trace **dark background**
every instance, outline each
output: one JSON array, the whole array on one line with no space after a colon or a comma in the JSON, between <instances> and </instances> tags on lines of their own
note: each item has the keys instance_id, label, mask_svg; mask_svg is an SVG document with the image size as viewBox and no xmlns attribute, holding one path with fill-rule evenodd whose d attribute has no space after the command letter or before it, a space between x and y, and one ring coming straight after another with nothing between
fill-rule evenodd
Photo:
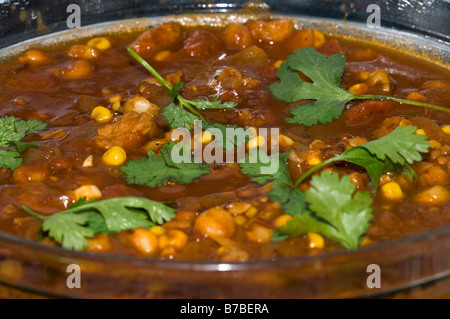
<instances>
[{"instance_id":1,"label":"dark background","mask_svg":"<svg viewBox=\"0 0 450 319\"><path fill-rule=\"evenodd\" d=\"M169 12L173 14L199 12L222 12L242 8L247 1L243 0L228 1L164 0L157 1L152 0L5 0L0 5L0 42L2 47L42 34L43 29L37 27L43 24L47 26L45 33L67 29L66 20L69 15L66 11L68 4L78 4L81 9L81 26L112 20L146 16L159 15ZM381 26L386 27L391 27L434 37L450 43L450 0L388 0L384 1L370 0L355 1L313 0L265 0L272 12L296 15L307 15L365 22L370 13L365 12L368 4L378 4L381 8Z\"/></svg>"}]
</instances>

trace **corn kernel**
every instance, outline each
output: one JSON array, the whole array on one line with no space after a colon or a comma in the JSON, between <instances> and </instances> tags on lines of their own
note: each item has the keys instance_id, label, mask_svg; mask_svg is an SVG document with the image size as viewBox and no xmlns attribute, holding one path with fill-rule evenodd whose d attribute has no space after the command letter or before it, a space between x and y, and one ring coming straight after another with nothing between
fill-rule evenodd
<instances>
[{"instance_id":1,"label":"corn kernel","mask_svg":"<svg viewBox=\"0 0 450 319\"><path fill-rule=\"evenodd\" d=\"M107 165L112 166L118 166L122 164L126 161L127 155L125 151L122 147L118 146L114 146L104 153L102 157L103 162Z\"/></svg>"},{"instance_id":2,"label":"corn kernel","mask_svg":"<svg viewBox=\"0 0 450 319\"><path fill-rule=\"evenodd\" d=\"M324 239L320 234L312 232L308 232L307 235L309 242L309 248L314 249L314 248L318 249L322 249L323 248L325 243Z\"/></svg>"},{"instance_id":3,"label":"corn kernel","mask_svg":"<svg viewBox=\"0 0 450 319\"><path fill-rule=\"evenodd\" d=\"M113 116L110 110L102 106L98 106L94 108L91 113L90 118L94 120L98 123L102 124L107 123L112 120Z\"/></svg>"},{"instance_id":4,"label":"corn kernel","mask_svg":"<svg viewBox=\"0 0 450 319\"><path fill-rule=\"evenodd\" d=\"M412 92L408 94L406 98L407 100L418 101L422 101L422 102L426 100L426 97L423 95L419 93L416 92Z\"/></svg>"},{"instance_id":5,"label":"corn kernel","mask_svg":"<svg viewBox=\"0 0 450 319\"><path fill-rule=\"evenodd\" d=\"M238 215L233 218L233 219L236 225L242 226L243 225L247 222L247 218L245 216L241 215Z\"/></svg>"},{"instance_id":6,"label":"corn kernel","mask_svg":"<svg viewBox=\"0 0 450 319\"><path fill-rule=\"evenodd\" d=\"M75 200L79 200L81 198L85 197L87 201L94 199L98 199L102 197L101 191L99 190L97 186L93 185L84 185L74 190L73 193L72 193L75 199Z\"/></svg>"},{"instance_id":7,"label":"corn kernel","mask_svg":"<svg viewBox=\"0 0 450 319\"><path fill-rule=\"evenodd\" d=\"M441 128L443 132L447 135L450 135L450 125L445 125L447 126L444 126Z\"/></svg>"},{"instance_id":8,"label":"corn kernel","mask_svg":"<svg viewBox=\"0 0 450 319\"><path fill-rule=\"evenodd\" d=\"M359 79L363 80L367 80L370 74L368 71L364 70L362 71L360 71L358 75L359 77Z\"/></svg>"},{"instance_id":9,"label":"corn kernel","mask_svg":"<svg viewBox=\"0 0 450 319\"><path fill-rule=\"evenodd\" d=\"M206 131L202 132L202 143L205 144L210 143L213 139L213 134L209 131Z\"/></svg>"},{"instance_id":10,"label":"corn kernel","mask_svg":"<svg viewBox=\"0 0 450 319\"><path fill-rule=\"evenodd\" d=\"M164 234L165 233L165 229L161 226L154 226L150 228L150 231L156 235L156 236L160 236Z\"/></svg>"},{"instance_id":11,"label":"corn kernel","mask_svg":"<svg viewBox=\"0 0 450 319\"><path fill-rule=\"evenodd\" d=\"M435 140L431 140L429 141L431 148L434 148L441 147L441 143L439 141Z\"/></svg>"},{"instance_id":12,"label":"corn kernel","mask_svg":"<svg viewBox=\"0 0 450 319\"><path fill-rule=\"evenodd\" d=\"M286 214L279 216L274 222L275 227L278 228L286 225L288 221L294 220L293 216Z\"/></svg>"},{"instance_id":13,"label":"corn kernel","mask_svg":"<svg viewBox=\"0 0 450 319\"><path fill-rule=\"evenodd\" d=\"M279 137L279 141L281 146L284 147L292 146L294 143L294 141L290 138L282 134L280 134Z\"/></svg>"},{"instance_id":14,"label":"corn kernel","mask_svg":"<svg viewBox=\"0 0 450 319\"><path fill-rule=\"evenodd\" d=\"M156 54L153 58L155 61L159 61L160 62L166 60L171 54L171 52L167 50L163 50Z\"/></svg>"},{"instance_id":15,"label":"corn kernel","mask_svg":"<svg viewBox=\"0 0 450 319\"><path fill-rule=\"evenodd\" d=\"M87 45L93 47L94 47L99 50L102 51L108 50L111 46L111 43L107 38L103 37L95 37L88 41Z\"/></svg>"},{"instance_id":16,"label":"corn kernel","mask_svg":"<svg viewBox=\"0 0 450 319\"><path fill-rule=\"evenodd\" d=\"M381 186L381 191L384 197L385 198L389 200L399 200L403 198L404 196L403 192L400 186L397 182L389 182Z\"/></svg>"},{"instance_id":17,"label":"corn kernel","mask_svg":"<svg viewBox=\"0 0 450 319\"><path fill-rule=\"evenodd\" d=\"M367 85L363 83L359 83L361 84L356 84L351 86L348 91L351 93L358 95L361 95L367 93L368 89L369 89Z\"/></svg>"},{"instance_id":18,"label":"corn kernel","mask_svg":"<svg viewBox=\"0 0 450 319\"><path fill-rule=\"evenodd\" d=\"M123 99L123 95L119 94L112 96L108 98L109 103L114 103L119 102Z\"/></svg>"},{"instance_id":19,"label":"corn kernel","mask_svg":"<svg viewBox=\"0 0 450 319\"><path fill-rule=\"evenodd\" d=\"M417 129L415 132L415 134L422 135L426 135L426 132L422 129Z\"/></svg>"},{"instance_id":20,"label":"corn kernel","mask_svg":"<svg viewBox=\"0 0 450 319\"><path fill-rule=\"evenodd\" d=\"M260 146L265 145L266 141L264 137L262 136L258 136L252 139L247 143L247 147L250 149L257 148Z\"/></svg>"},{"instance_id":21,"label":"corn kernel","mask_svg":"<svg viewBox=\"0 0 450 319\"><path fill-rule=\"evenodd\" d=\"M118 101L113 103L111 108L115 111L118 112L121 107L121 103L122 102Z\"/></svg>"},{"instance_id":22,"label":"corn kernel","mask_svg":"<svg viewBox=\"0 0 450 319\"><path fill-rule=\"evenodd\" d=\"M320 151L314 150L312 151L308 151L307 154L306 160L309 165L311 166L315 166L321 163L322 161L323 160L319 157Z\"/></svg>"},{"instance_id":23,"label":"corn kernel","mask_svg":"<svg viewBox=\"0 0 450 319\"><path fill-rule=\"evenodd\" d=\"M360 244L360 246L363 246L361 247L369 245L373 243L373 241L367 237L364 237Z\"/></svg>"},{"instance_id":24,"label":"corn kernel","mask_svg":"<svg viewBox=\"0 0 450 319\"><path fill-rule=\"evenodd\" d=\"M274 63L274 67L277 69L279 69L282 63L284 63L284 61L282 60L278 60Z\"/></svg>"},{"instance_id":25,"label":"corn kernel","mask_svg":"<svg viewBox=\"0 0 450 319\"><path fill-rule=\"evenodd\" d=\"M253 206L254 207L252 207L247 211L245 213L247 216L248 217L250 218L254 216L258 213L258 209L257 208Z\"/></svg>"},{"instance_id":26,"label":"corn kernel","mask_svg":"<svg viewBox=\"0 0 450 319\"><path fill-rule=\"evenodd\" d=\"M313 30L314 38L314 47L317 47L315 48L322 46L325 42L325 38L321 32Z\"/></svg>"}]
</instances>

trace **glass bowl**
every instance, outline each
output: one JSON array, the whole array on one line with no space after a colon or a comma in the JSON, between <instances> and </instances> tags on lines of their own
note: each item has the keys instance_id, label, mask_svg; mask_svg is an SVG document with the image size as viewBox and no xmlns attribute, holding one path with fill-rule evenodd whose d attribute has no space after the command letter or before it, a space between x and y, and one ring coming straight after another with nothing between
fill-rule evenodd
<instances>
[{"instance_id":1,"label":"glass bowl","mask_svg":"<svg viewBox=\"0 0 450 319\"><path fill-rule=\"evenodd\" d=\"M49 297L116 298L375 298L429 298L450 297L450 225L432 231L393 241L367 246L354 251L343 251L293 258L235 263L165 260L70 251L0 232L0 297L12 298ZM219 24L229 21L243 20L259 15L276 17L288 13L300 27L312 27L323 32L337 34L350 40L375 43L418 57L447 68L450 64L450 27L446 20L450 10L444 1L438 1L431 7L422 6L419 1L405 1L385 2L382 7L381 29L369 29L365 23L368 0L356 3L337 1L273 1L245 4L245 1L210 1L206 3L195 1L133 1L132 5L127 1L78 1L82 6L82 28L67 30L65 23L67 4L56 6L50 1L41 1L39 7L29 1L0 4L0 47L0 59L5 60L31 47L85 39L97 33L110 34L132 30L142 30L151 25L178 18L185 24ZM68 265L79 265L81 273L81 288L70 288L72 270ZM380 287L371 287L373 264L380 269ZM433 14L433 19L417 19L417 15Z\"/></svg>"}]
</instances>

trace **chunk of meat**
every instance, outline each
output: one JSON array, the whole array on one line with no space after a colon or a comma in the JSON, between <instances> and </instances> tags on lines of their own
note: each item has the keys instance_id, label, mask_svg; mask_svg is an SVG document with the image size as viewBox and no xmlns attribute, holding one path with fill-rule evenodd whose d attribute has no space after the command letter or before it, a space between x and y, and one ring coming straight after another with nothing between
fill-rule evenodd
<instances>
[{"instance_id":1,"label":"chunk of meat","mask_svg":"<svg viewBox=\"0 0 450 319\"><path fill-rule=\"evenodd\" d=\"M155 121L155 118L146 113L127 112L121 117L119 121L104 126L98 129L98 135L94 137L94 141L99 148L104 149L108 149L114 146L120 146L126 149L131 149L143 143L149 138L154 137L160 134L160 130Z\"/></svg>"},{"instance_id":2,"label":"chunk of meat","mask_svg":"<svg viewBox=\"0 0 450 319\"><path fill-rule=\"evenodd\" d=\"M210 56L219 52L221 48L221 41L217 38L215 34L209 31L203 30L196 30L183 42L183 51L189 56L197 58L206 58Z\"/></svg>"},{"instance_id":3,"label":"chunk of meat","mask_svg":"<svg viewBox=\"0 0 450 319\"><path fill-rule=\"evenodd\" d=\"M284 40L291 35L294 30L294 23L289 20L281 19L267 22L261 21L256 21L250 24L249 28L252 35L254 39L258 41L271 42L280 42Z\"/></svg>"},{"instance_id":4,"label":"chunk of meat","mask_svg":"<svg viewBox=\"0 0 450 319\"><path fill-rule=\"evenodd\" d=\"M8 87L18 89L25 89L32 92L45 93L53 93L59 91L60 87L60 83L59 79L52 74L47 72L40 72L34 73L27 71L23 71L14 76L7 80Z\"/></svg>"},{"instance_id":5,"label":"chunk of meat","mask_svg":"<svg viewBox=\"0 0 450 319\"><path fill-rule=\"evenodd\" d=\"M333 39L326 41L323 45L317 48L316 51L327 56L331 56L331 55L344 52L343 49L340 44L336 39Z\"/></svg>"},{"instance_id":6,"label":"chunk of meat","mask_svg":"<svg viewBox=\"0 0 450 319\"><path fill-rule=\"evenodd\" d=\"M183 35L183 29L180 23L176 22L168 22L161 25L155 28L150 29L139 36L129 47L135 51L139 54L144 56L154 54L162 50L173 48L177 44L182 41Z\"/></svg>"},{"instance_id":7,"label":"chunk of meat","mask_svg":"<svg viewBox=\"0 0 450 319\"><path fill-rule=\"evenodd\" d=\"M148 100L154 103L160 107L165 107L173 101L168 90L166 88L156 84L150 83L143 81L138 88L139 94L146 98Z\"/></svg>"},{"instance_id":8,"label":"chunk of meat","mask_svg":"<svg viewBox=\"0 0 450 319\"><path fill-rule=\"evenodd\" d=\"M368 118L372 116L385 116L386 114L394 109L394 104L389 101L374 101L370 100L361 103L354 107L346 114L346 118L351 122L357 122Z\"/></svg>"},{"instance_id":9,"label":"chunk of meat","mask_svg":"<svg viewBox=\"0 0 450 319\"><path fill-rule=\"evenodd\" d=\"M220 81L221 85L224 89L231 90L235 90L240 93L244 88L251 89L257 87L260 83L259 81L250 77L243 76L239 71L231 67L227 67L229 68L225 68L217 78L218 81Z\"/></svg>"}]
</instances>

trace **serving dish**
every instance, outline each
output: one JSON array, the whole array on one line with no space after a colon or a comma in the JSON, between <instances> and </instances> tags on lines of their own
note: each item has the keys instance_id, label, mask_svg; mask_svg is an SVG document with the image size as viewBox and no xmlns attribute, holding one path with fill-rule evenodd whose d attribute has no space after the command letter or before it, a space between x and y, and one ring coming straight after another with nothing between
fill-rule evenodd
<instances>
[{"instance_id":1,"label":"serving dish","mask_svg":"<svg viewBox=\"0 0 450 319\"><path fill-rule=\"evenodd\" d=\"M259 261L240 263L168 261L144 258L101 255L92 253L67 251L57 247L50 247L2 233L0 235L0 279L4 296L86 297L182 298L265 298L390 297L444 297L449 295L450 269L450 228L446 226L433 231L386 243L364 247L352 252L340 252L272 261ZM427 31L421 29L418 34L387 28L368 31L365 24L332 19L296 16L295 21L302 27L312 27L326 33L336 33L348 38L373 41L385 46L394 46L397 50L424 58L445 67L450 64L447 30L443 28L431 28ZM93 25L85 28L48 35L10 46L0 54L5 59L37 44L50 45L55 42L85 39L95 34L112 34L125 30L141 30L150 25L179 18L175 15L161 14L156 10L152 18L129 19ZM234 6L218 3L214 5L189 7L201 11L210 11L214 13L199 13L181 18L184 24L216 24L228 19L233 21L246 19L253 14L268 14L263 12L229 13L225 16L220 12L234 10ZM81 290L67 288L67 266L75 263L81 267L83 282ZM382 270L382 285L380 289L368 288L367 281L369 276L368 267L375 264ZM270 16L277 17L276 11L283 12L298 4L290 2L271 6ZM188 10L189 4L174 5L170 12L179 13L181 7ZM337 7L330 7L327 13L332 17L336 17ZM121 10L117 10L115 18L122 17ZM5 37L5 44L11 44L11 38ZM309 4L301 2L300 8L306 8ZM147 14L138 10L138 16ZM324 8L319 6L319 13Z\"/></svg>"}]
</instances>

